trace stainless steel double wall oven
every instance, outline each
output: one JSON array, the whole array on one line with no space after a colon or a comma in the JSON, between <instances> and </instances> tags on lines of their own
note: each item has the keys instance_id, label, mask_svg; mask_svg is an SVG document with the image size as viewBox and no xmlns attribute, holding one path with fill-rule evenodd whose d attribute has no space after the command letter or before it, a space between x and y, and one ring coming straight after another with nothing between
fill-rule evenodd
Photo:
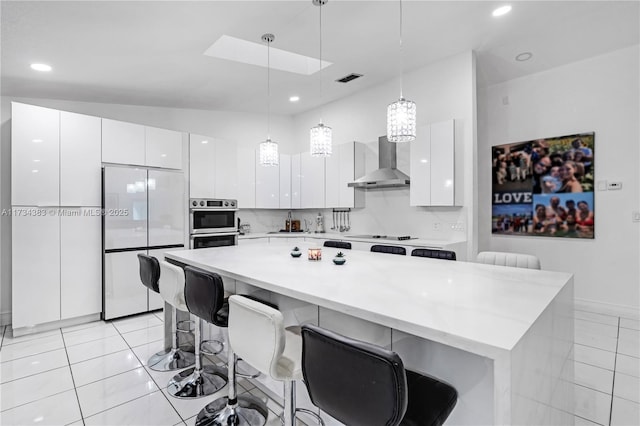
<instances>
[{"instance_id":1,"label":"stainless steel double wall oven","mask_svg":"<svg viewBox=\"0 0 640 426\"><path fill-rule=\"evenodd\" d=\"M190 248L193 249L237 245L238 234L237 219L237 215L238 209L236 200L224 199L198 199L190 199L189 204Z\"/></svg>"}]
</instances>

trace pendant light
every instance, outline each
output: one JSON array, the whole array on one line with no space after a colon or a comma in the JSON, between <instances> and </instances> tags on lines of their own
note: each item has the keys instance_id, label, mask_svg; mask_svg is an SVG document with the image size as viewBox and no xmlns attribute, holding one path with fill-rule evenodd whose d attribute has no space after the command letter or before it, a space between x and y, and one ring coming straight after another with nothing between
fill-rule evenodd
<instances>
[{"instance_id":1,"label":"pendant light","mask_svg":"<svg viewBox=\"0 0 640 426\"><path fill-rule=\"evenodd\" d=\"M272 141L270 137L270 43L274 42L275 36L272 34L267 33L262 36L261 40L267 43L267 139L259 144L259 161L262 166L279 166L279 159L278 146L277 142Z\"/></svg>"},{"instance_id":2,"label":"pendant light","mask_svg":"<svg viewBox=\"0 0 640 426\"><path fill-rule=\"evenodd\" d=\"M399 39L400 55L400 99L388 105L387 112L387 138L389 142L409 142L415 140L416 134L416 105L413 101L407 100L403 97L402 84L403 59L402 44L402 0L399 0L400 6L400 35Z\"/></svg>"},{"instance_id":3,"label":"pendant light","mask_svg":"<svg viewBox=\"0 0 640 426\"><path fill-rule=\"evenodd\" d=\"M320 108L320 121L318 125L310 129L310 152L311 156L320 157L329 157L332 153L332 131L331 127L325 126L322 121L322 105ZM311 0L314 5L319 7L319 61L320 95L320 100L322 103L322 6L328 2L328 0Z\"/></svg>"}]
</instances>

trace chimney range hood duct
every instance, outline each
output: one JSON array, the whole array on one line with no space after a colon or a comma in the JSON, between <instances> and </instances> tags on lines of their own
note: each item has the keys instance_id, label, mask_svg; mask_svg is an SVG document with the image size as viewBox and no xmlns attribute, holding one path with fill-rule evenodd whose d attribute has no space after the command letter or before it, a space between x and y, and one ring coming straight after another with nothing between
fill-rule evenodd
<instances>
[{"instance_id":1,"label":"chimney range hood duct","mask_svg":"<svg viewBox=\"0 0 640 426\"><path fill-rule=\"evenodd\" d=\"M348 184L349 187L369 189L370 188L381 188L404 187L408 186L411 182L409 176L397 169L397 160L396 143L392 143L388 141L386 136L381 136L378 141L379 147L379 168L371 173L365 175Z\"/></svg>"}]
</instances>

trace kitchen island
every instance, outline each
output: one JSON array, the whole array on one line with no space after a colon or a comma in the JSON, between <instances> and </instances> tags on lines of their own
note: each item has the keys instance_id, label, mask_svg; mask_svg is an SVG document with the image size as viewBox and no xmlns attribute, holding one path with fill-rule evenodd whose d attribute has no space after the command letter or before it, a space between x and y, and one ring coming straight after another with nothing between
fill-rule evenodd
<instances>
[{"instance_id":1,"label":"kitchen island","mask_svg":"<svg viewBox=\"0 0 640 426\"><path fill-rule=\"evenodd\" d=\"M342 266L333 265L331 259L339 249L323 248L323 261L308 261L306 251L313 243L297 244L303 252L302 258L292 258L289 254L291 243L273 243L168 252L166 258L220 274L229 290L244 294L255 293L276 303L284 313L286 325L311 323L392 349L401 356L407 368L430 374L452 384L459 391L459 401L447 423L472 425L487 424L573 424L573 283L573 278L570 274L357 251L346 251L347 263ZM308 403L305 395L299 395L302 406ZM337 424L328 419L327 424Z\"/></svg>"}]
</instances>

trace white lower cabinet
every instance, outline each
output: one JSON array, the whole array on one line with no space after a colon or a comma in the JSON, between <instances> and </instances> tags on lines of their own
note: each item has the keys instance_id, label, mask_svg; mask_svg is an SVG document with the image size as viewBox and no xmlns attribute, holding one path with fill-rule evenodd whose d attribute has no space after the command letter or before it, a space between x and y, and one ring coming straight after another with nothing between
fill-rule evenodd
<instances>
[{"instance_id":1,"label":"white lower cabinet","mask_svg":"<svg viewBox=\"0 0 640 426\"><path fill-rule=\"evenodd\" d=\"M100 313L102 309L102 265L101 216L97 214L88 214L96 212L98 208L80 208L76 209L65 209L65 211L76 212L79 216L60 216L60 319L65 319Z\"/></svg>"},{"instance_id":2,"label":"white lower cabinet","mask_svg":"<svg viewBox=\"0 0 640 426\"><path fill-rule=\"evenodd\" d=\"M12 328L27 327L60 320L60 218L55 215L44 214L27 216L17 215L12 218ZM47 212L43 209L30 208L28 211Z\"/></svg>"},{"instance_id":3,"label":"white lower cabinet","mask_svg":"<svg viewBox=\"0 0 640 426\"><path fill-rule=\"evenodd\" d=\"M140 282L138 254L147 254L146 250L132 251L106 253L104 257L104 297L111 303L105 304L105 320L147 311L148 309L148 303L147 288Z\"/></svg>"}]
</instances>

